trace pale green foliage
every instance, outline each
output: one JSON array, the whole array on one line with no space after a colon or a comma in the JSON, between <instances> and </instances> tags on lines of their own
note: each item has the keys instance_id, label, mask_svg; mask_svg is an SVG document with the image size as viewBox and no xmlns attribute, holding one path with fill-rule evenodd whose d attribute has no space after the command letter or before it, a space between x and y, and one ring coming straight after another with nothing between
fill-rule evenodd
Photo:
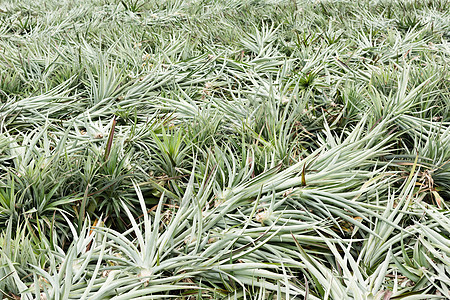
<instances>
[{"instance_id":1,"label":"pale green foliage","mask_svg":"<svg viewBox=\"0 0 450 300\"><path fill-rule=\"evenodd\" d=\"M189 0L142 0L24 1L2 0L0 10L0 298L45 299L387 299L450 299L450 126L449 107L450 23L449 0L403 1Z\"/></svg>"}]
</instances>

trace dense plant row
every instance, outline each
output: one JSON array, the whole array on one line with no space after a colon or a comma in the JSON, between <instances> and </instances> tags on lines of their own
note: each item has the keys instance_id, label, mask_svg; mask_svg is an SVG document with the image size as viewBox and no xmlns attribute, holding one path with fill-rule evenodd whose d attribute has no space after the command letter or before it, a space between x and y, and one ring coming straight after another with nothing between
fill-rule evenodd
<instances>
[{"instance_id":1,"label":"dense plant row","mask_svg":"<svg viewBox=\"0 0 450 300\"><path fill-rule=\"evenodd\" d=\"M0 299L158 299L171 297L193 299L442 299L450 297L450 216L448 210L450 195L450 14L446 0L409 1L180 0L150 1L131 0L25 1L2 0L0 10Z\"/></svg>"}]
</instances>

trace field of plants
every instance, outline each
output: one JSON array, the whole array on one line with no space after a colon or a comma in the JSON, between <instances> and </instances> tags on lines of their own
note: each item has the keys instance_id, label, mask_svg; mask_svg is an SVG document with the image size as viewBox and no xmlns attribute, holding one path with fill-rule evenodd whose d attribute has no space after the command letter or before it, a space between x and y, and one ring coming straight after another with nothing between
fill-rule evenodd
<instances>
[{"instance_id":1,"label":"field of plants","mask_svg":"<svg viewBox=\"0 0 450 300\"><path fill-rule=\"evenodd\" d=\"M0 299L311 299L450 299L450 8L448 0L314 0L81 0L0 0Z\"/></svg>"}]
</instances>

